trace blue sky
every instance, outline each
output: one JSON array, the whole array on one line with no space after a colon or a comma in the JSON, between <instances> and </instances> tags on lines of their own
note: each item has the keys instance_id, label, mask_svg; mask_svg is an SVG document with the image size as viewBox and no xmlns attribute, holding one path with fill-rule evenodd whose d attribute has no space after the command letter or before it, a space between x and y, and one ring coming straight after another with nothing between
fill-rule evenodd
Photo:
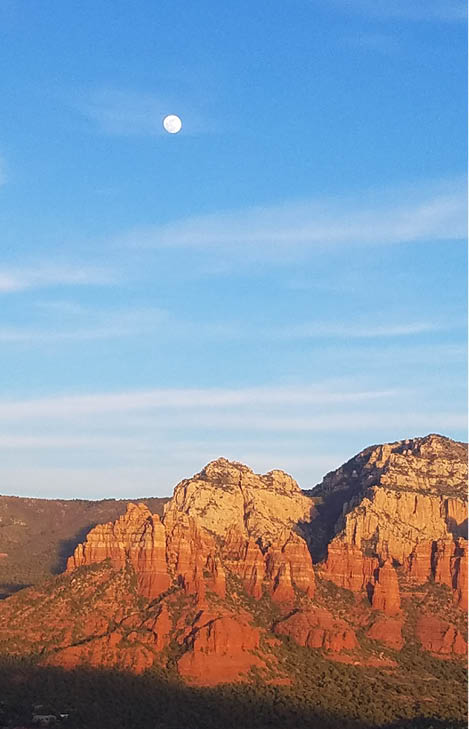
<instances>
[{"instance_id":1,"label":"blue sky","mask_svg":"<svg viewBox=\"0 0 469 729\"><path fill-rule=\"evenodd\" d=\"M0 87L3 110L0 116L1 345L0 406L1 492L21 495L95 498L170 494L174 484L220 455L245 462L259 472L284 467L307 489L366 445L437 432L465 440L466 284L465 7L459 0L334 0L153 2L1 0ZM168 136L160 124L167 113L181 115L183 132Z\"/></svg>"}]
</instances>

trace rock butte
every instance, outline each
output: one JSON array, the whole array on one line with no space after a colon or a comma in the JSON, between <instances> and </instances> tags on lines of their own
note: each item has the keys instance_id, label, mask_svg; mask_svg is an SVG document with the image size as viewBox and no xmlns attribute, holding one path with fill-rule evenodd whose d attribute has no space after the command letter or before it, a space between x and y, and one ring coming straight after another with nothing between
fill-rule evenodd
<instances>
[{"instance_id":1,"label":"rock butte","mask_svg":"<svg viewBox=\"0 0 469 729\"><path fill-rule=\"evenodd\" d=\"M200 685L248 679L250 669L264 672L267 680L281 682L290 680L267 646L275 646L284 635L299 644L350 663L377 660L356 635L362 629L376 650L400 651L408 639L432 654L457 659L467 651L462 626L467 605L467 470L465 445L433 435L369 448L332 473L310 492L303 492L289 475L277 470L261 476L242 464L217 459L191 478L178 483L161 519L142 504L131 504L118 520L94 527L69 558L65 575L12 596L0 605L0 639L9 653L41 652L43 662L69 668L83 663L95 666L117 666L139 672L155 664L172 664L186 681ZM410 621L409 605L417 608L417 619Z\"/></svg>"}]
</instances>

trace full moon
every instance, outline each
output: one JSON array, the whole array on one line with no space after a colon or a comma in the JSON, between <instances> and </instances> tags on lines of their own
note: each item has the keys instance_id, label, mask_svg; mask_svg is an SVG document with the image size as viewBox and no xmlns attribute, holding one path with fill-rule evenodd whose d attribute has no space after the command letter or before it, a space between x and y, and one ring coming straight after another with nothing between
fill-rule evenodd
<instances>
[{"instance_id":1,"label":"full moon","mask_svg":"<svg viewBox=\"0 0 469 729\"><path fill-rule=\"evenodd\" d=\"M180 118L176 115L167 115L163 120L163 126L165 130L169 133L174 134L178 133L182 127L182 122Z\"/></svg>"}]
</instances>

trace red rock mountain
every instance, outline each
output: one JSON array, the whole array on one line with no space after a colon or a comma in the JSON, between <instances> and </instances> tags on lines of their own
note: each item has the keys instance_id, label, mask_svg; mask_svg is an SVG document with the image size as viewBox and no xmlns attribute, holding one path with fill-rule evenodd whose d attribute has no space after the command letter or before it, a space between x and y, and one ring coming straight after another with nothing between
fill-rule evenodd
<instances>
[{"instance_id":1,"label":"red rock mountain","mask_svg":"<svg viewBox=\"0 0 469 729\"><path fill-rule=\"evenodd\" d=\"M66 574L5 599L0 607L0 641L8 654L39 654L41 662L69 667L81 664L127 668L139 672L154 665L170 668L191 683L207 684L247 679L254 669L268 681L289 681L275 649L286 638L335 660L367 665L395 665L395 656L409 644L435 655L456 660L466 652L465 614L467 607L467 447L441 436L432 436L369 448L329 475L312 492L302 492L294 480L280 470L259 476L243 465L220 459L207 465L199 474L178 484L161 518L143 504L130 504L120 519L94 527L68 559Z\"/></svg>"}]
</instances>

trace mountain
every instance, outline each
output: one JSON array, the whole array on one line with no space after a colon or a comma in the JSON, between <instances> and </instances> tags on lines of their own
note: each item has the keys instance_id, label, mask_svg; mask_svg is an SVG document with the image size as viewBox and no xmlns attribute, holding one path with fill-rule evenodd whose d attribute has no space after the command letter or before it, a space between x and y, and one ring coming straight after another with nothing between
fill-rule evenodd
<instances>
[{"instance_id":1,"label":"mountain","mask_svg":"<svg viewBox=\"0 0 469 729\"><path fill-rule=\"evenodd\" d=\"M430 436L367 448L306 493L288 474L278 470L259 476L245 465L220 458L177 486L161 515L144 503L130 503L120 517L94 526L70 554L64 573L15 594L0 604L0 641L2 655L33 658L37 666L73 668L82 667L162 674L192 686L215 686L227 682L242 682L308 702L313 700L324 709L332 701L342 701L349 713L376 722L384 704L390 717L414 717L417 707L427 715L457 722L464 714L464 685L453 680L463 672L466 650L467 572L467 447L442 436ZM371 684L380 701L362 705L357 697L367 695ZM331 686L329 666L343 667L338 686ZM429 703L422 709L421 696L426 694Z\"/></svg>"},{"instance_id":2,"label":"mountain","mask_svg":"<svg viewBox=\"0 0 469 729\"><path fill-rule=\"evenodd\" d=\"M129 500L108 499L95 501L87 500L68 500L28 498L0 495L0 598L64 570L67 558L76 546L96 524L117 518L125 512ZM142 500L154 513L162 514L167 498L147 498Z\"/></svg>"}]
</instances>

